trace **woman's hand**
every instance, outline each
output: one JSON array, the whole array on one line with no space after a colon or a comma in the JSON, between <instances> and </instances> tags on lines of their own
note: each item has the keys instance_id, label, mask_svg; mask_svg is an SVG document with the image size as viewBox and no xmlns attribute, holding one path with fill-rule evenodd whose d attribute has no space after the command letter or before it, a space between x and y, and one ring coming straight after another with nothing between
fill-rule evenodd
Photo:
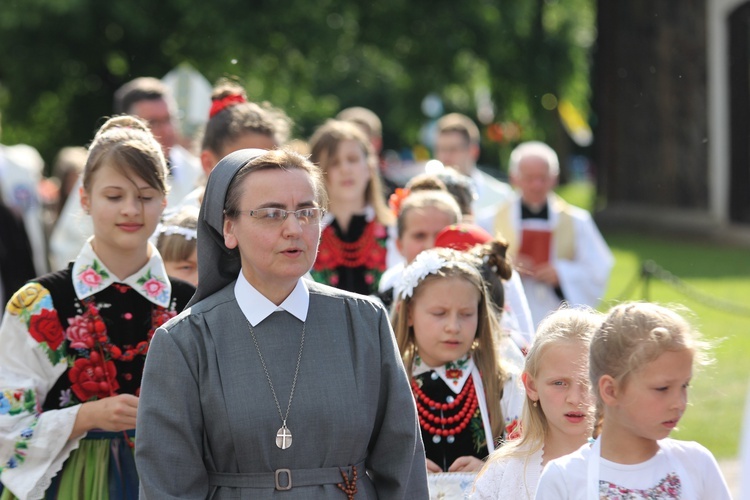
<instances>
[{"instance_id":1,"label":"woman's hand","mask_svg":"<svg viewBox=\"0 0 750 500\"><path fill-rule=\"evenodd\" d=\"M100 429L111 432L116 432L135 428L139 397L129 394L121 394L94 401L83 403L78 414L70 437L76 437L87 432L92 429Z\"/></svg>"},{"instance_id":2,"label":"woman's hand","mask_svg":"<svg viewBox=\"0 0 750 500\"><path fill-rule=\"evenodd\" d=\"M438 473L442 472L442 469L434 462L429 459L426 459L426 463L427 471L431 473Z\"/></svg>"},{"instance_id":3,"label":"woman's hand","mask_svg":"<svg viewBox=\"0 0 750 500\"><path fill-rule=\"evenodd\" d=\"M463 456L458 458L453 462L449 468L449 472L475 472L480 470L484 464L483 461L473 456Z\"/></svg>"}]
</instances>

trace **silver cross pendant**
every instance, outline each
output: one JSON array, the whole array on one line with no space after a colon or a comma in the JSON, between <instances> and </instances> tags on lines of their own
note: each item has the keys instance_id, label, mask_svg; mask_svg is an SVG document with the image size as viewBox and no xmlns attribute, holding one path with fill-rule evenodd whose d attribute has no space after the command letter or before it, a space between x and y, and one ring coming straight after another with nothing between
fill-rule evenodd
<instances>
[{"instance_id":1,"label":"silver cross pendant","mask_svg":"<svg viewBox=\"0 0 750 500\"><path fill-rule=\"evenodd\" d=\"M277 431L276 438L276 445L281 449L285 449L289 448L292 444L292 435L290 431L285 425L281 425L283 426Z\"/></svg>"}]
</instances>

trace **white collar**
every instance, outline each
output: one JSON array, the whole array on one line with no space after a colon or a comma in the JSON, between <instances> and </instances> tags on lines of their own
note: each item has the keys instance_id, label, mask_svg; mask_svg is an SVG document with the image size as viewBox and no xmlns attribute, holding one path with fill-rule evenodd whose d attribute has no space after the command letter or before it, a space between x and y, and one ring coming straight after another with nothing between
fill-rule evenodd
<instances>
[{"instance_id":1,"label":"white collar","mask_svg":"<svg viewBox=\"0 0 750 500\"><path fill-rule=\"evenodd\" d=\"M294 289L281 304L277 306L250 284L241 271L235 284L234 291L237 302L244 315L254 328L274 312L279 310L283 310L288 312L303 322L305 322L309 306L309 291L303 279L299 279Z\"/></svg>"},{"instance_id":2,"label":"white collar","mask_svg":"<svg viewBox=\"0 0 750 500\"><path fill-rule=\"evenodd\" d=\"M119 280L103 263L91 246L92 236L84 245L73 264L72 275L76 296L82 300L103 290L115 283L122 283L128 285L149 301L161 307L168 307L171 296L171 283L167 275L161 256L156 248L149 242L151 257L147 263L135 273L123 280Z\"/></svg>"},{"instance_id":3,"label":"white collar","mask_svg":"<svg viewBox=\"0 0 750 500\"><path fill-rule=\"evenodd\" d=\"M470 377L474 365L473 360L469 353L462 358L436 368L431 367L424 363L418 355L415 357L412 375L414 377L430 371L434 371L454 393L458 394L462 389L466 381Z\"/></svg>"}]
</instances>

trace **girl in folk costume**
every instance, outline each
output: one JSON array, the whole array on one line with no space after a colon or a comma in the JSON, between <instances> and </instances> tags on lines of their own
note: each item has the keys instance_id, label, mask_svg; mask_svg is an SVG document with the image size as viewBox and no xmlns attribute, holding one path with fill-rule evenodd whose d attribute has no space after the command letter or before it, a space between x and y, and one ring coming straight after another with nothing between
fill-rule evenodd
<instances>
[{"instance_id":1,"label":"girl in folk costume","mask_svg":"<svg viewBox=\"0 0 750 500\"><path fill-rule=\"evenodd\" d=\"M155 329L182 309L195 290L185 282L170 282L159 253L149 241L166 203L166 165L162 150L142 120L124 116L109 119L100 129L89 148L80 194L84 210L92 216L94 233L68 268L30 281L9 300L0 330L0 479L5 487L2 499L74 498L95 499L137 498L138 482L132 450L142 372L151 337Z\"/></svg>"},{"instance_id":2,"label":"girl in folk costume","mask_svg":"<svg viewBox=\"0 0 750 500\"><path fill-rule=\"evenodd\" d=\"M324 172L329 199L329 211L323 222L324 227L317 258L311 273L314 279L345 290L368 295L377 292L379 279L386 268L386 256L387 226L393 223L393 215L386 205L379 176L369 140L357 125L345 121L330 120L316 130L310 141L311 159Z\"/></svg>"},{"instance_id":3,"label":"girl in folk costume","mask_svg":"<svg viewBox=\"0 0 750 500\"><path fill-rule=\"evenodd\" d=\"M499 326L478 267L482 263L467 253L445 248L425 250L405 269L399 287L397 309L394 316L395 332L404 364L410 377L418 412L426 454L428 472L468 472L479 470L485 457L494 450L497 441L503 438L507 429L514 428L521 413L524 392L516 373L504 367L496 354L495 338Z\"/></svg>"},{"instance_id":4,"label":"girl in folk costume","mask_svg":"<svg viewBox=\"0 0 750 500\"><path fill-rule=\"evenodd\" d=\"M543 467L551 460L572 452L581 447L592 434L594 410L588 384L588 353L591 336L601 324L603 316L587 307L571 309L561 309L547 316L540 325L526 358L522 378L527 393L519 431L503 446L491 454L477 477L472 498L479 500L505 499L510 500L533 500Z\"/></svg>"},{"instance_id":5,"label":"girl in folk costume","mask_svg":"<svg viewBox=\"0 0 750 500\"><path fill-rule=\"evenodd\" d=\"M688 321L674 310L651 303L625 303L612 308L590 342L589 376L596 401L598 438L590 445L584 445L575 452L548 463L541 476L536 497L541 500L618 498L681 499L731 499L730 493L715 458L706 448L695 442L677 441L668 436L677 425L687 407L687 394L694 366L707 363L706 347Z\"/></svg>"}]
</instances>

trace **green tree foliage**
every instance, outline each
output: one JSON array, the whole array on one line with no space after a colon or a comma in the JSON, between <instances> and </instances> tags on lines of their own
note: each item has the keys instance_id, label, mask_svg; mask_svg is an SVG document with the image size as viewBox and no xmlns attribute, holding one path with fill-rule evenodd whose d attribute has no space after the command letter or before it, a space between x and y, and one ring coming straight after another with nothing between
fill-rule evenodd
<instances>
[{"instance_id":1,"label":"green tree foliage","mask_svg":"<svg viewBox=\"0 0 750 500\"><path fill-rule=\"evenodd\" d=\"M4 143L25 142L36 146L48 161L61 146L89 142L102 116L111 113L113 92L124 82L139 75L161 76L180 63L189 62L211 81L227 75L237 76L253 99L266 100L286 110L296 121L298 137L308 137L316 125L348 105L362 105L375 110L384 121L386 146L396 148L419 143L419 131L427 119L420 108L423 97L431 92L441 97L446 112L459 111L477 119L478 102L492 102L493 121L517 123L525 138L546 138L556 129L556 113L541 106L544 94L572 100L585 114L588 110L588 53L594 37L594 9L592 0L468 0L464 2L429 0L358 2L342 0L214 0L206 3L193 0L135 0L108 2L93 0L0 0L0 108L3 112ZM498 164L500 147L487 141L483 161Z\"/></svg>"}]
</instances>

